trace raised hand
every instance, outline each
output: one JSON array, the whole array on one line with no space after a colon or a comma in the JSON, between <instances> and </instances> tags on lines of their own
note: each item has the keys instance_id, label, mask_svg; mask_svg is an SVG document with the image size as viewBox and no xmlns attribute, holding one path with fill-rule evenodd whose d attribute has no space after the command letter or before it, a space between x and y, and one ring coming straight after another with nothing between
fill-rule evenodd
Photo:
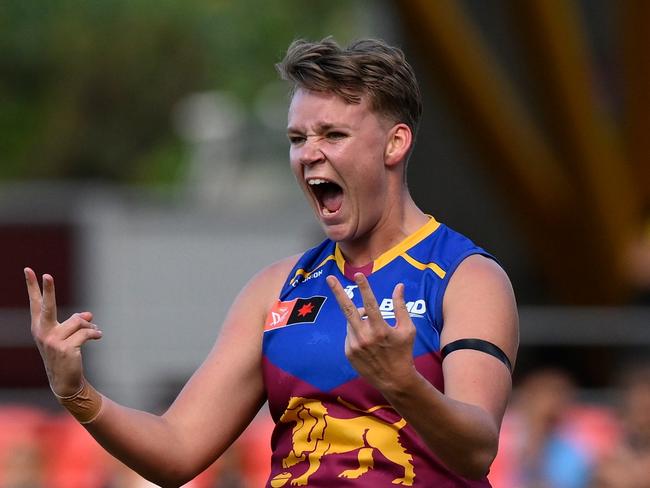
<instances>
[{"instance_id":1,"label":"raised hand","mask_svg":"<svg viewBox=\"0 0 650 488\"><path fill-rule=\"evenodd\" d=\"M345 345L345 353L352 366L367 380L382 392L403 386L405 381L414 376L416 372L412 356L413 346L416 330L406 307L403 284L397 284L392 294L396 323L394 327L386 323L382 316L376 299L365 276L358 272L354 277L363 301L363 307L358 309L347 295L339 281L333 276L328 276L327 281L347 321L347 333Z\"/></svg>"},{"instance_id":2,"label":"raised hand","mask_svg":"<svg viewBox=\"0 0 650 488\"><path fill-rule=\"evenodd\" d=\"M42 295L35 272L29 268L24 269L30 304L31 322L31 332L43 360L51 388L56 395L66 397L73 395L79 391L83 383L83 373L81 347L88 339L101 339L102 333L92 322L92 313L88 312L75 313L62 324L57 321L55 290L53 277L47 274L43 275L43 290Z\"/></svg>"}]
</instances>

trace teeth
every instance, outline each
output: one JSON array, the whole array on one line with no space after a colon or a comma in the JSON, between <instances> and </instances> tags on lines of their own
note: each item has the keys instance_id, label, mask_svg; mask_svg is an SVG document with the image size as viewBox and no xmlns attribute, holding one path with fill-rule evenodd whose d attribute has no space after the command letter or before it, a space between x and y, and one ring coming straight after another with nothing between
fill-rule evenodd
<instances>
[{"instance_id":1,"label":"teeth","mask_svg":"<svg viewBox=\"0 0 650 488\"><path fill-rule=\"evenodd\" d=\"M317 185L324 183L326 183L326 180L320 179L314 178L316 179L312 179L308 180L308 184L312 186Z\"/></svg>"}]
</instances>

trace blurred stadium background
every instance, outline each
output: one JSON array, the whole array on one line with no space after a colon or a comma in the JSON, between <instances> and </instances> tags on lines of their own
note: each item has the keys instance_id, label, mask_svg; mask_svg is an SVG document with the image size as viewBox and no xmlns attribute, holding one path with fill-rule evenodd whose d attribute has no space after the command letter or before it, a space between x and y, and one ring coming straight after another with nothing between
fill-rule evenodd
<instances>
[{"instance_id":1,"label":"blurred stadium background","mask_svg":"<svg viewBox=\"0 0 650 488\"><path fill-rule=\"evenodd\" d=\"M288 95L273 68L292 39L333 36L342 43L361 37L379 37L402 47L416 69L425 97L425 114L409 170L410 186L419 205L495 254L512 278L521 307L521 348L515 379L517 389L539 370L551 368L565 379L564 387L569 408L573 425L586 425L574 438L578 451L588 444L586 471L622 430L617 403L621 393L620 375L634 364L650 361L650 22L650 3L642 0L318 0L164 1L132 0L3 0L0 4L0 470L0 487L147 486L95 451L83 432L66 418L50 395L40 359L30 337L22 267L55 275L61 316L83 309L92 310L105 335L100 342L85 347L84 360L92 383L112 398L140 409L163 410L208 352L230 302L249 277L268 262L318 243L322 236L289 173L285 130ZM243 436L241 446L192 486L261 486L268 447L268 419L261 413L258 428ZM495 467L495 474L516 471L516 453ZM529 486L503 477L494 486ZM547 486L588 486L554 481ZM551 385L545 398L558 394Z\"/></svg>"}]
</instances>

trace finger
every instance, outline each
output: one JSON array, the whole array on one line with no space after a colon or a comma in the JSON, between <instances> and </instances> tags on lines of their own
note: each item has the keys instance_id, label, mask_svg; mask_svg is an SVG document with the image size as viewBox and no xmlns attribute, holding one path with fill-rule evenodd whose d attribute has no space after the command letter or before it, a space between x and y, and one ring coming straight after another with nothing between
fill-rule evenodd
<instances>
[{"instance_id":1,"label":"finger","mask_svg":"<svg viewBox=\"0 0 650 488\"><path fill-rule=\"evenodd\" d=\"M347 321L354 326L359 324L358 323L362 320L357 308L345 292L342 286L336 277L330 275L326 279L326 281L332 291L337 302Z\"/></svg>"},{"instance_id":2,"label":"finger","mask_svg":"<svg viewBox=\"0 0 650 488\"><path fill-rule=\"evenodd\" d=\"M406 304L404 296L404 286L402 283L398 283L395 287L392 295L394 310L396 321L396 326L410 322L410 316Z\"/></svg>"},{"instance_id":3,"label":"finger","mask_svg":"<svg viewBox=\"0 0 650 488\"><path fill-rule=\"evenodd\" d=\"M30 305L30 312L32 324L36 324L40 318L42 296L38 281L34 272L31 268L25 268L24 271L29 299Z\"/></svg>"},{"instance_id":4,"label":"finger","mask_svg":"<svg viewBox=\"0 0 650 488\"><path fill-rule=\"evenodd\" d=\"M84 312L79 312L78 315L85 320L89 322L91 322L93 318L93 316L92 312L86 311L82 311Z\"/></svg>"},{"instance_id":5,"label":"finger","mask_svg":"<svg viewBox=\"0 0 650 488\"><path fill-rule=\"evenodd\" d=\"M351 325L349 320L346 325L346 348L352 347L359 343L359 336L355 327Z\"/></svg>"},{"instance_id":6,"label":"finger","mask_svg":"<svg viewBox=\"0 0 650 488\"><path fill-rule=\"evenodd\" d=\"M95 329L83 328L78 330L67 339L68 344L73 347L79 348L89 340L96 340L101 339L103 334L101 330Z\"/></svg>"},{"instance_id":7,"label":"finger","mask_svg":"<svg viewBox=\"0 0 650 488\"><path fill-rule=\"evenodd\" d=\"M69 319L62 323L56 329L61 339L65 340L71 336L79 330L86 328L87 329L91 329L98 330L98 327L90 322L82 318L81 314L75 314L69 318Z\"/></svg>"},{"instance_id":8,"label":"finger","mask_svg":"<svg viewBox=\"0 0 650 488\"><path fill-rule=\"evenodd\" d=\"M383 323L383 318L380 312L376 298L365 275L361 273L357 273L354 277L360 291L364 305L365 313L371 320L376 321L381 320Z\"/></svg>"},{"instance_id":9,"label":"finger","mask_svg":"<svg viewBox=\"0 0 650 488\"><path fill-rule=\"evenodd\" d=\"M358 307L357 310L362 320L368 319L367 318L367 314L365 308L366 307Z\"/></svg>"},{"instance_id":10,"label":"finger","mask_svg":"<svg viewBox=\"0 0 650 488\"><path fill-rule=\"evenodd\" d=\"M43 297L41 305L42 316L41 317L41 326L52 327L57 325L57 318L54 281L52 276L48 274L43 274Z\"/></svg>"},{"instance_id":11,"label":"finger","mask_svg":"<svg viewBox=\"0 0 650 488\"><path fill-rule=\"evenodd\" d=\"M364 307L357 307L356 309L357 313L356 318L353 322L355 322L355 325L352 324L350 320L347 320L346 329L346 341L347 345L353 347L359 344L361 340L365 335L360 327L367 318Z\"/></svg>"},{"instance_id":12,"label":"finger","mask_svg":"<svg viewBox=\"0 0 650 488\"><path fill-rule=\"evenodd\" d=\"M348 322L346 326L347 330L344 345L344 352L347 358L350 359L353 357L354 351L359 349L360 342L353 327Z\"/></svg>"}]
</instances>

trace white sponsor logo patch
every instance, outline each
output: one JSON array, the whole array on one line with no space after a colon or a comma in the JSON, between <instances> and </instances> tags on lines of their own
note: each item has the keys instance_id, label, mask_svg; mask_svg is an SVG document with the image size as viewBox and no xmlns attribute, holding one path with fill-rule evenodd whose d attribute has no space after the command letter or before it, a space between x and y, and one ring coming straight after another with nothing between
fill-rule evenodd
<instances>
[{"instance_id":1,"label":"white sponsor logo patch","mask_svg":"<svg viewBox=\"0 0 650 488\"><path fill-rule=\"evenodd\" d=\"M271 316L272 326L277 326L287 315L290 310L290 309L286 307L281 307L283 308L278 308L277 311L273 311L271 312Z\"/></svg>"},{"instance_id":2,"label":"white sponsor logo patch","mask_svg":"<svg viewBox=\"0 0 650 488\"><path fill-rule=\"evenodd\" d=\"M427 310L425 300L421 299L415 301L407 302L406 307L409 314L412 318L423 318ZM379 307L381 314L384 319L391 318L395 318L393 299L389 298L384 298Z\"/></svg>"},{"instance_id":3,"label":"white sponsor logo patch","mask_svg":"<svg viewBox=\"0 0 650 488\"><path fill-rule=\"evenodd\" d=\"M351 299L354 297L354 289L359 287L356 285L349 285L345 287L344 290L347 296Z\"/></svg>"}]
</instances>

